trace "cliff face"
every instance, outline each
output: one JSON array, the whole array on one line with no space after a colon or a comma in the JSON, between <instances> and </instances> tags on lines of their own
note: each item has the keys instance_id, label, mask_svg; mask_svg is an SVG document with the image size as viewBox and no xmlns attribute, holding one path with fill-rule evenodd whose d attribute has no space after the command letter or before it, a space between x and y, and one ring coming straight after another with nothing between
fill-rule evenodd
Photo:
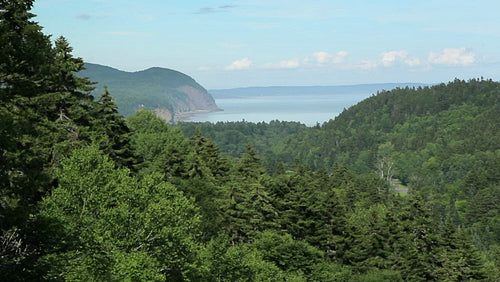
<instances>
[{"instance_id":1,"label":"cliff face","mask_svg":"<svg viewBox=\"0 0 500 282\"><path fill-rule=\"evenodd\" d=\"M177 90L181 92L186 94L189 98L189 104L188 108L196 110L209 110L207 111L219 110L212 96L205 90L201 90L189 85L184 85L177 88Z\"/></svg>"},{"instance_id":2,"label":"cliff face","mask_svg":"<svg viewBox=\"0 0 500 282\"><path fill-rule=\"evenodd\" d=\"M109 91L114 98L119 108L119 112L124 115L129 115L144 107L156 111L158 115L170 122L177 121L177 117L190 113L202 111L216 111L218 108L212 96L200 85L192 78L178 71L157 67L137 72L125 72L113 68L95 64L85 63L85 70L77 74L82 77L88 77L90 80L98 82L95 89L92 93L97 99L104 91L104 86L107 86Z\"/></svg>"}]
</instances>

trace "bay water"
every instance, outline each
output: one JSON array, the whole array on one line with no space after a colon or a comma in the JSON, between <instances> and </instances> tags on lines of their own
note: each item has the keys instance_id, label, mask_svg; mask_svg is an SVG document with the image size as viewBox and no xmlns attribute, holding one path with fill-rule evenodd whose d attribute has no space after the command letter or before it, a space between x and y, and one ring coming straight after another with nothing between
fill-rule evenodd
<instances>
[{"instance_id":1,"label":"bay water","mask_svg":"<svg viewBox=\"0 0 500 282\"><path fill-rule=\"evenodd\" d=\"M313 126L333 119L345 109L356 104L374 93L372 92L365 92L361 93L356 93L312 94L292 94L288 95L284 94L280 95L240 95L236 96L224 95L213 95L216 103L222 111L193 114L188 121L199 122L210 122L245 121L257 123L260 122L269 122L274 120L285 121L294 121L302 123L308 126Z\"/></svg>"}]
</instances>

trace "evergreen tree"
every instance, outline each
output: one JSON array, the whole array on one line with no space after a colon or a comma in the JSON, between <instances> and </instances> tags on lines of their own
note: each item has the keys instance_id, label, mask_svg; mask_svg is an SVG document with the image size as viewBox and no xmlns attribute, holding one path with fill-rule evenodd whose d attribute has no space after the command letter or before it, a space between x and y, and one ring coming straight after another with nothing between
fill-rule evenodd
<instances>
[{"instance_id":1,"label":"evergreen tree","mask_svg":"<svg viewBox=\"0 0 500 282\"><path fill-rule=\"evenodd\" d=\"M439 278L435 275L434 270L439 264L437 258L439 243L439 239L436 233L436 226L433 221L430 209L426 207L421 197L413 194L402 210L397 213L398 220L394 222L395 226L391 233L396 238L392 238L394 247L391 257L395 269L401 272L403 279L415 281L434 281Z\"/></svg>"},{"instance_id":2,"label":"evergreen tree","mask_svg":"<svg viewBox=\"0 0 500 282\"><path fill-rule=\"evenodd\" d=\"M48 36L42 33L42 27L32 20L35 15L29 12L33 5L34 0L1 0L0 5L0 80L1 101L9 101L14 102L17 106L21 106L19 96L26 97L32 97L44 91L48 83L45 79L50 72L50 66L53 60L51 44Z\"/></svg>"},{"instance_id":3,"label":"evergreen tree","mask_svg":"<svg viewBox=\"0 0 500 282\"><path fill-rule=\"evenodd\" d=\"M268 182L268 177L264 172L264 168L261 166L260 159L256 154L252 146L247 145L247 153L243 154L242 158L236 167L233 173L233 178L226 184L227 190L225 199L223 200L224 226L229 235L234 242L245 242L258 232L263 230L277 228L278 224L276 220L277 213L274 206L265 183Z\"/></svg>"},{"instance_id":4,"label":"evergreen tree","mask_svg":"<svg viewBox=\"0 0 500 282\"><path fill-rule=\"evenodd\" d=\"M190 138L190 149L185 164L186 166L185 173L175 181L186 196L194 198L197 205L203 218L201 225L204 240L207 241L218 234L220 230L213 227L220 226L222 219L221 201L223 197L224 191L223 185L228 181L229 169L229 165L226 159L221 156L218 147L209 139L201 135L201 132L197 129L195 135Z\"/></svg>"},{"instance_id":5,"label":"evergreen tree","mask_svg":"<svg viewBox=\"0 0 500 282\"><path fill-rule=\"evenodd\" d=\"M131 132L123 116L118 114L118 108L107 88L95 104L92 123L92 129L93 137L99 145L100 149L109 156L121 167L127 167L133 170L135 165L138 161L138 157L134 155L134 151L131 144L130 138Z\"/></svg>"},{"instance_id":6,"label":"evergreen tree","mask_svg":"<svg viewBox=\"0 0 500 282\"><path fill-rule=\"evenodd\" d=\"M190 139L191 145L193 146L194 152L198 159L197 160L205 165L209 169L212 176L217 180L223 180L227 175L229 170L229 166L226 159L222 157L219 149L215 143L210 139L203 136L199 128L196 128L195 133Z\"/></svg>"},{"instance_id":7,"label":"evergreen tree","mask_svg":"<svg viewBox=\"0 0 500 282\"><path fill-rule=\"evenodd\" d=\"M369 207L360 206L351 214L348 220L349 231L347 232L346 245L348 246L343 258L344 263L353 265L357 271L363 272L372 271L378 269L389 269L392 263L389 258L392 251L391 236L390 229L388 225L391 224L387 216L387 211L385 206L381 204L377 204Z\"/></svg>"},{"instance_id":8,"label":"evergreen tree","mask_svg":"<svg viewBox=\"0 0 500 282\"><path fill-rule=\"evenodd\" d=\"M440 280L457 281L474 280L476 281L485 279L486 277L484 269L484 264L476 248L472 244L470 239L465 233L457 231L449 222L441 233L440 240L441 238L438 255L439 265L434 269L435 275Z\"/></svg>"},{"instance_id":9,"label":"evergreen tree","mask_svg":"<svg viewBox=\"0 0 500 282\"><path fill-rule=\"evenodd\" d=\"M44 79L48 72L48 68L52 60L51 56L52 52L49 37L43 34L39 25L31 19L35 16L29 12L34 1L0 1L0 113L2 120L0 127L2 137L0 143L0 155L1 205L2 231L6 230L17 223L22 222L24 217L29 213L33 204L40 198L36 190L41 182L47 182L47 176L40 166L45 160L32 152L31 147L35 141L29 137L35 134L33 122L38 120L32 110L26 107L27 99L43 92L45 83ZM45 188L45 183L41 187Z\"/></svg>"},{"instance_id":10,"label":"evergreen tree","mask_svg":"<svg viewBox=\"0 0 500 282\"><path fill-rule=\"evenodd\" d=\"M83 68L82 59L72 57L71 48L64 38L58 38L53 48L49 36L43 35L41 27L31 19L35 16L29 12L33 5L33 1L0 1L0 114L2 118L2 137L8 139L0 144L0 155L2 159L0 167L1 191L0 213L2 233L2 237L18 234L18 249L27 250L16 253L31 256L38 251L25 243L33 239L26 231L26 219L36 210L38 201L58 183L52 172L62 157L72 149L80 146L88 139L89 113L92 97L88 94L91 89L91 84L88 80L75 77L75 73ZM21 261L27 259L19 257L11 260L22 269Z\"/></svg>"},{"instance_id":11,"label":"evergreen tree","mask_svg":"<svg viewBox=\"0 0 500 282\"><path fill-rule=\"evenodd\" d=\"M236 166L236 172L244 179L258 179L262 175L263 175L265 171L261 163L261 158L257 156L254 147L250 144L246 144L246 152L242 156L240 163Z\"/></svg>"}]
</instances>

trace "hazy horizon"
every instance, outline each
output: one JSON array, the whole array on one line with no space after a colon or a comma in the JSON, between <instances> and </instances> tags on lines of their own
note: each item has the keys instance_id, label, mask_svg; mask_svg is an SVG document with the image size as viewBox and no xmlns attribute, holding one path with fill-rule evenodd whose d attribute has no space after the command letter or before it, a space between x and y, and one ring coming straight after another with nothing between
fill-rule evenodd
<instances>
[{"instance_id":1,"label":"hazy horizon","mask_svg":"<svg viewBox=\"0 0 500 282\"><path fill-rule=\"evenodd\" d=\"M32 12L37 15L35 19L53 39L61 35L66 37L74 49L74 54L85 60L127 71L136 71L155 66L173 69L189 75L209 90L259 86L284 85L347 85L409 81L425 83L449 82L455 78L464 79L482 77L500 80L500 55L496 49L500 44L500 24L497 13L500 9L500 2L491 0L472 1L366 1L356 0L345 2L321 0L310 2L295 0L258 1L252 0L177 1L167 0L134 1L100 0L84 1L47 0L35 2Z\"/></svg>"}]
</instances>

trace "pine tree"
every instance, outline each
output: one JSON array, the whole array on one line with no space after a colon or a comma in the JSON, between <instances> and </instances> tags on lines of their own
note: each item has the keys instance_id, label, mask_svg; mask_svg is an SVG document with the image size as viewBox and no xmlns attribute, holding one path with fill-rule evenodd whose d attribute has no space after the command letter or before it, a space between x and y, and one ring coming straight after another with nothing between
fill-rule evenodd
<instances>
[{"instance_id":1,"label":"pine tree","mask_svg":"<svg viewBox=\"0 0 500 282\"><path fill-rule=\"evenodd\" d=\"M37 208L37 203L58 183L52 172L61 158L72 149L82 145L86 140L90 118L88 114L92 98L88 93L91 83L87 80L77 78L74 73L82 69L83 60L72 57L68 42L60 37L53 48L49 36L42 34L42 27L31 19L35 16L29 12L33 5L33 1L6 0L0 2L0 109L2 138L9 139L0 143L0 167L1 193L0 213L2 234L19 234L24 241L29 241L31 235L24 232L26 220ZM18 247L29 251L20 253L28 254L28 258L18 257L11 260L22 269L24 261L37 252L21 241ZM2 260L0 268L5 266Z\"/></svg>"},{"instance_id":2,"label":"pine tree","mask_svg":"<svg viewBox=\"0 0 500 282\"><path fill-rule=\"evenodd\" d=\"M386 269L390 268L392 261L389 259L392 249L390 229L388 225L392 223L388 220L386 207L380 203L369 207L359 206L350 216L348 222L349 230L346 234L348 238L346 239L348 247L343 258L344 263L352 265L360 272L364 272L377 269Z\"/></svg>"},{"instance_id":3,"label":"pine tree","mask_svg":"<svg viewBox=\"0 0 500 282\"><path fill-rule=\"evenodd\" d=\"M42 27L32 20L35 15L29 12L33 5L34 0L1 0L0 5L0 84L0 100L14 102L18 106L23 101L11 100L17 96L26 97L32 97L44 91L48 82L44 80L50 72L50 65L53 61L52 50L49 36L42 34Z\"/></svg>"},{"instance_id":4,"label":"pine tree","mask_svg":"<svg viewBox=\"0 0 500 282\"><path fill-rule=\"evenodd\" d=\"M393 251L390 258L393 262L393 268L401 272L403 279L415 281L424 281L435 280L439 277L435 276L434 270L438 265L437 254L439 251L439 238L436 232L437 229L432 219L430 209L426 207L421 197L417 195L413 195L409 198L409 202L397 214L397 220L393 223L394 227L391 233L396 238L393 238Z\"/></svg>"},{"instance_id":5,"label":"pine tree","mask_svg":"<svg viewBox=\"0 0 500 282\"><path fill-rule=\"evenodd\" d=\"M482 261L477 249L472 245L471 241L464 232L457 231L455 226L450 223L447 223L444 228L443 232L441 232L438 256L439 265L434 270L435 275L440 280L456 281L475 280L482 280L486 278L483 261Z\"/></svg>"},{"instance_id":6,"label":"pine tree","mask_svg":"<svg viewBox=\"0 0 500 282\"><path fill-rule=\"evenodd\" d=\"M226 184L226 196L223 202L222 210L224 213L224 228L234 242L246 242L259 231L276 228L279 226L276 219L277 213L274 206L267 187L264 183L268 182L268 176L264 174L264 169L261 165L259 158L251 145L247 145L247 151L234 169L233 176Z\"/></svg>"},{"instance_id":7,"label":"pine tree","mask_svg":"<svg viewBox=\"0 0 500 282\"><path fill-rule=\"evenodd\" d=\"M42 82L51 61L51 47L49 37L43 34L39 25L31 20L35 16L29 12L34 1L1 1L0 18L0 112L2 119L0 127L2 135L0 146L0 155L1 161L0 170L2 205L2 216L8 220L2 222L3 228L7 228L20 220L11 213L13 208L21 206L27 208L28 204L34 201L34 192L32 187L37 185L35 179L42 179L46 177L39 168L40 159L33 156L29 156L24 152L29 151L31 145L27 139L34 131L29 113L26 109L25 102L27 98L43 92ZM23 211L19 209L14 214L20 215Z\"/></svg>"},{"instance_id":8,"label":"pine tree","mask_svg":"<svg viewBox=\"0 0 500 282\"><path fill-rule=\"evenodd\" d=\"M80 58L74 58L72 54L72 48L64 37L59 37L55 42L55 46L52 55L54 59L50 66L50 74L43 79L47 84L44 92L30 98L26 103L36 120L33 121L37 136L42 142L34 147L40 149L39 154L50 155L50 161L51 165L56 165L63 156L67 155L70 150L79 147L84 143L90 141L89 132L92 118L91 113L93 105L93 98L89 93L93 89L92 84L88 79L77 77L75 73L83 69L83 60Z\"/></svg>"},{"instance_id":9,"label":"pine tree","mask_svg":"<svg viewBox=\"0 0 500 282\"><path fill-rule=\"evenodd\" d=\"M196 156L198 161L204 164L210 171L211 176L218 180L223 180L227 175L229 170L229 166L226 159L221 156L220 151L216 144L208 138L204 137L198 127L195 130L195 134L190 138L190 142L193 147Z\"/></svg>"},{"instance_id":10,"label":"pine tree","mask_svg":"<svg viewBox=\"0 0 500 282\"><path fill-rule=\"evenodd\" d=\"M261 163L261 158L257 156L257 154L253 146L247 143L246 148L246 152L242 156L240 163L237 165L236 170L239 175L245 179L258 179L262 175L263 175L265 171Z\"/></svg>"},{"instance_id":11,"label":"pine tree","mask_svg":"<svg viewBox=\"0 0 500 282\"><path fill-rule=\"evenodd\" d=\"M124 117L118 113L118 108L113 98L106 87L105 91L97 101L93 110L92 131L93 137L103 152L107 154L116 162L118 166L133 169L138 161L131 144L130 138L131 132Z\"/></svg>"}]
</instances>

